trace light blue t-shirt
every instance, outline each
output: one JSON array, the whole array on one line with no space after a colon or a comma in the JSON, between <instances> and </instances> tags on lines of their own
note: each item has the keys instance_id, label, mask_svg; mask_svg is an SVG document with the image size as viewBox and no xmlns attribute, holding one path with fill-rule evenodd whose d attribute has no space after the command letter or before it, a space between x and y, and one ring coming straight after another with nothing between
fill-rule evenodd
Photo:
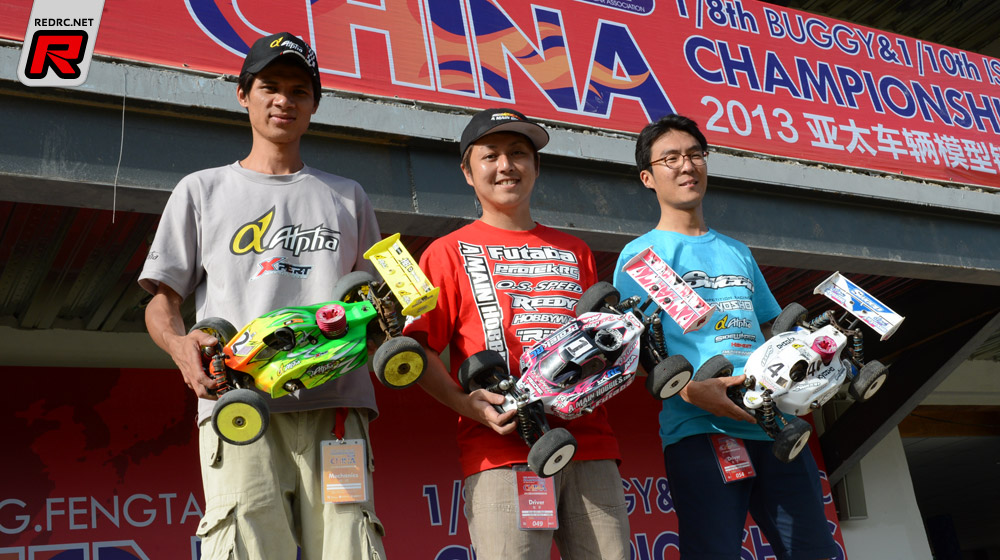
<instances>
[{"instance_id":1,"label":"light blue t-shirt","mask_svg":"<svg viewBox=\"0 0 1000 560\"><path fill-rule=\"evenodd\" d=\"M683 354L696 369L713 355L725 355L734 364L734 375L740 375L750 353L765 341L760 325L774 319L781 312L748 248L742 243L712 230L702 236L689 236L669 231L653 230L627 244L620 255L614 272L614 283L623 298L638 294L644 301L648 295L622 268L628 260L649 247L675 270L706 302L717 307L717 311L703 327L687 334L665 313L661 314L668 354ZM665 400L660 415L660 434L664 447L689 436L702 433L725 433L734 437L756 440L770 440L767 434L757 425L712 415L677 396Z\"/></svg>"}]
</instances>

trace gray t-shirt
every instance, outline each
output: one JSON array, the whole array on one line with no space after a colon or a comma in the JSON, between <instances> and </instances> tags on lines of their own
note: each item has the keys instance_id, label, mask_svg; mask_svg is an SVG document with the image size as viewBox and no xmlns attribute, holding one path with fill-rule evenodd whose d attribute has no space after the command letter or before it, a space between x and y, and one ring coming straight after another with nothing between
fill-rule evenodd
<instances>
[{"instance_id":1,"label":"gray t-shirt","mask_svg":"<svg viewBox=\"0 0 1000 560\"><path fill-rule=\"evenodd\" d=\"M221 316L239 329L258 316L281 307L313 304L330 300L336 279L354 270L374 271L362 253L381 238L371 202L358 182L307 167L291 175L267 175L243 169L238 163L200 171L184 177L173 190L166 206L139 279L140 286L153 294L161 281L185 298L194 293L197 320ZM335 407L360 407L370 409L372 419L377 413L371 378L365 365L329 383L268 402L273 413ZM200 400L198 422L210 417L214 401Z\"/></svg>"}]
</instances>

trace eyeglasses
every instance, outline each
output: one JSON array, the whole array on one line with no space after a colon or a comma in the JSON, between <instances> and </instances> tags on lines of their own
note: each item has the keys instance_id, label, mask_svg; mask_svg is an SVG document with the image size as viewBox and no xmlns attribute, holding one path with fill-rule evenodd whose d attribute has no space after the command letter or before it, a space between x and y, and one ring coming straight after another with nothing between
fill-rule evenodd
<instances>
[{"instance_id":1,"label":"eyeglasses","mask_svg":"<svg viewBox=\"0 0 1000 560\"><path fill-rule=\"evenodd\" d=\"M684 158L686 158L695 166L701 167L706 165L706 159L709 152L699 152L688 154L670 154L656 160L651 161L649 165L652 166L661 163L668 168L673 170L680 169L683 165Z\"/></svg>"}]
</instances>

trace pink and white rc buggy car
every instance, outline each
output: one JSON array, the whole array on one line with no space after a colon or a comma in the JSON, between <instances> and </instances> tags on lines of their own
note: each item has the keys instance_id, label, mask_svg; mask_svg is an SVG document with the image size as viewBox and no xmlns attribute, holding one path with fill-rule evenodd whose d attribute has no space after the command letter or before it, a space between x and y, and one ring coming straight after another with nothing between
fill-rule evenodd
<instances>
[{"instance_id":1,"label":"pink and white rc buggy car","mask_svg":"<svg viewBox=\"0 0 1000 560\"><path fill-rule=\"evenodd\" d=\"M585 291L576 306L576 319L566 324L523 353L520 360L520 376L517 380L508 373L506 359L491 349L473 354L461 365L458 376L464 390L470 392L481 388L505 396L505 403L495 407L500 413L516 409L519 434L529 446L528 465L540 477L550 477L566 466L576 452L577 442L566 428L549 429L546 413L569 420L590 412L626 388L634 379L640 363L648 373L646 387L655 397L666 399L680 392L692 377L693 369L687 359L680 355L668 356L658 311L665 308L671 317L703 325L713 310L648 249L634 263L633 275L650 296L641 304L639 295L620 301L620 294L610 283L600 282Z\"/></svg>"}]
</instances>

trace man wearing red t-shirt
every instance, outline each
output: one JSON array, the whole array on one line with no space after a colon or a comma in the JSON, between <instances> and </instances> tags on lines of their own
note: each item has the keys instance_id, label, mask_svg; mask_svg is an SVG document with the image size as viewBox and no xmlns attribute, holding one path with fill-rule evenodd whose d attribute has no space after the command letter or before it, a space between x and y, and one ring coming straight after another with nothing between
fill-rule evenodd
<instances>
[{"instance_id":1,"label":"man wearing red t-shirt","mask_svg":"<svg viewBox=\"0 0 1000 560\"><path fill-rule=\"evenodd\" d=\"M583 290L597 281L593 254L582 240L534 222L530 213L530 197L539 172L539 150L549 142L547 131L518 112L510 109L489 109L474 115L461 137L462 171L482 207L482 218L433 242L423 254L419 265L441 292L435 309L409 322L404 333L419 340L428 350L428 367L419 382L428 393L458 413L458 441L465 486L466 511L472 543L479 560L515 558L549 558L553 538L564 560L587 558L624 559L629 558L629 525L618 466L620 452L603 407L569 422L549 417L551 427L565 426L578 440L577 452L570 464L554 476L557 530L521 530L515 470L526 464L529 449L516 430L515 410L499 414L493 406L504 403L503 396L481 389L467 395L456 380L459 366L471 355L490 348L506 358L510 372L518 372L521 352L574 318L574 307ZM450 347L450 374L438 356L446 347Z\"/></svg>"}]
</instances>

